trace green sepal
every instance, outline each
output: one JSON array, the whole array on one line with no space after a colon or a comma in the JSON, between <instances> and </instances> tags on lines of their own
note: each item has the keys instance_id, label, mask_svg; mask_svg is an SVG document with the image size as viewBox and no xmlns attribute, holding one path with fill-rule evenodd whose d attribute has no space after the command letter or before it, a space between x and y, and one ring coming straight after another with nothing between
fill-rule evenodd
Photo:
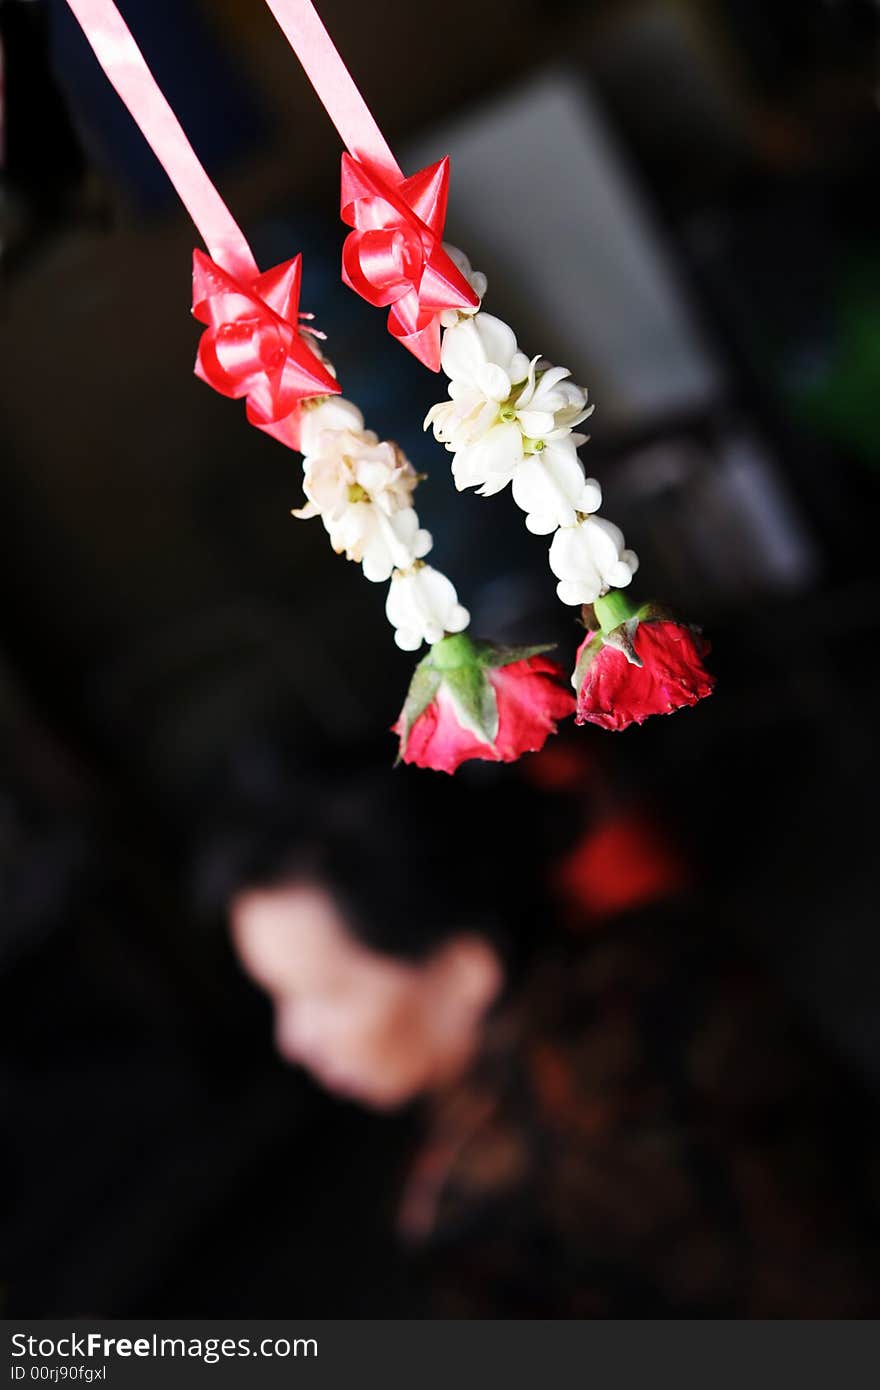
<instances>
[{"instance_id":1,"label":"green sepal","mask_svg":"<svg viewBox=\"0 0 880 1390\"><path fill-rule=\"evenodd\" d=\"M642 667L643 663L636 651L634 643L640 620L638 616L634 616L612 629L601 634L604 644L622 652L628 662L637 667Z\"/></svg>"},{"instance_id":2,"label":"green sepal","mask_svg":"<svg viewBox=\"0 0 880 1390\"><path fill-rule=\"evenodd\" d=\"M442 675L432 666L430 654L417 665L413 674L401 714L402 723L397 764L401 758L414 724L435 697L441 683Z\"/></svg>"},{"instance_id":3,"label":"green sepal","mask_svg":"<svg viewBox=\"0 0 880 1390\"><path fill-rule=\"evenodd\" d=\"M588 644L584 646L578 658L572 680L572 684L577 694L581 690L589 668L596 656L604 645L603 635L601 632L596 634Z\"/></svg>"},{"instance_id":4,"label":"green sepal","mask_svg":"<svg viewBox=\"0 0 880 1390\"><path fill-rule=\"evenodd\" d=\"M466 632L445 635L433 645L426 660L439 670L444 671L475 663L476 655L476 645Z\"/></svg>"},{"instance_id":5,"label":"green sepal","mask_svg":"<svg viewBox=\"0 0 880 1390\"><path fill-rule=\"evenodd\" d=\"M496 645L489 643L477 643L477 660L481 666L486 667L499 668L555 650L555 644L547 644L512 647Z\"/></svg>"},{"instance_id":6,"label":"green sepal","mask_svg":"<svg viewBox=\"0 0 880 1390\"><path fill-rule=\"evenodd\" d=\"M443 680L454 701L458 722L483 741L493 745L498 733L499 715L495 690L480 666L475 663L454 668L443 673Z\"/></svg>"},{"instance_id":7,"label":"green sepal","mask_svg":"<svg viewBox=\"0 0 880 1390\"><path fill-rule=\"evenodd\" d=\"M628 595L617 589L610 589L607 593L594 600L592 607L596 619L603 633L611 632L637 616L638 606Z\"/></svg>"},{"instance_id":8,"label":"green sepal","mask_svg":"<svg viewBox=\"0 0 880 1390\"><path fill-rule=\"evenodd\" d=\"M639 621L680 621L669 606L652 600L646 602L639 607L637 615Z\"/></svg>"}]
</instances>

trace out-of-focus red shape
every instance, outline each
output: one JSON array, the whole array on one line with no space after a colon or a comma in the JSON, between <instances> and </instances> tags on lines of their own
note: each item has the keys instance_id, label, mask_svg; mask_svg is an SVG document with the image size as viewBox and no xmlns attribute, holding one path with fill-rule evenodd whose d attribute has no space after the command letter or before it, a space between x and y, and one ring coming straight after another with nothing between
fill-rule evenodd
<instances>
[{"instance_id":1,"label":"out-of-focus red shape","mask_svg":"<svg viewBox=\"0 0 880 1390\"><path fill-rule=\"evenodd\" d=\"M480 304L477 296L442 246L448 191L449 157L395 183L368 161L358 160L346 153L342 157L341 190L341 217L353 229L344 242L342 258L342 280L375 307L390 306L387 325L391 334L433 371L440 370L440 312L447 309L474 309Z\"/></svg>"},{"instance_id":2,"label":"out-of-focus red shape","mask_svg":"<svg viewBox=\"0 0 880 1390\"><path fill-rule=\"evenodd\" d=\"M596 784L605 780L599 763L592 750L587 748L583 742L557 739L549 743L527 763L526 776L530 783L547 791L582 791L595 790Z\"/></svg>"},{"instance_id":3,"label":"out-of-focus red shape","mask_svg":"<svg viewBox=\"0 0 880 1390\"><path fill-rule=\"evenodd\" d=\"M558 867L557 886L559 890L589 920L599 922L677 895L690 886L691 873L683 857L644 812L618 813L587 832Z\"/></svg>"},{"instance_id":4,"label":"out-of-focus red shape","mask_svg":"<svg viewBox=\"0 0 880 1390\"><path fill-rule=\"evenodd\" d=\"M193 251L193 315L207 327L200 340L194 373L223 395L236 399L246 396L248 422L290 447L298 450L301 403L309 398L340 392L340 386L301 333L299 319L301 264L300 255L251 279L238 279L200 250Z\"/></svg>"}]
</instances>

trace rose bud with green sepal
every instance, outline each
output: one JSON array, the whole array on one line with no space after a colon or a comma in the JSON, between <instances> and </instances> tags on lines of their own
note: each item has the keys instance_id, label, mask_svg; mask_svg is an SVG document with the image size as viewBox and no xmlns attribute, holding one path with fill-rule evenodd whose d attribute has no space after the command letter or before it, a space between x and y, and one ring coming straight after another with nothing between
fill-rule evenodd
<instances>
[{"instance_id":1,"label":"rose bud with green sepal","mask_svg":"<svg viewBox=\"0 0 880 1390\"><path fill-rule=\"evenodd\" d=\"M656 714L668 714L686 706L692 706L712 693L716 679L706 670L703 660L711 648L697 627L680 622L656 603L637 605L620 591L612 590L583 610L587 634L578 651L576 667L572 682L577 695L576 723L593 723L616 732Z\"/></svg>"},{"instance_id":2,"label":"rose bud with green sepal","mask_svg":"<svg viewBox=\"0 0 880 1390\"><path fill-rule=\"evenodd\" d=\"M563 719L574 713L575 701L566 686L563 669L545 656L547 646L510 648L473 640L463 632L440 639L416 668L403 710L393 730L399 736L399 761L450 773L470 759L511 763L527 752L539 750Z\"/></svg>"}]
</instances>

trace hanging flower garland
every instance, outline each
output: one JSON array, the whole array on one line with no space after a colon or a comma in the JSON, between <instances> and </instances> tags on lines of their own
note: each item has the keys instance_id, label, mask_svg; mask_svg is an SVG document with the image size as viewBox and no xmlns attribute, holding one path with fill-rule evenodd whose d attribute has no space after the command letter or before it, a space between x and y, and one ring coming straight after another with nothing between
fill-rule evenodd
<instances>
[{"instance_id":1,"label":"hanging flower garland","mask_svg":"<svg viewBox=\"0 0 880 1390\"><path fill-rule=\"evenodd\" d=\"M249 246L195 155L112 0L68 0L100 63L168 174L209 249L193 253L193 314L204 324L195 373L223 395L246 400L248 422L303 455L304 505L293 512L298 519L320 517L334 550L359 565L368 582L389 584L385 607L398 647L413 652L426 645L396 724L400 760L449 772L467 760L511 761L542 746L564 716L614 729L697 702L712 691L713 679L702 664L708 647L699 634L651 605L636 606L623 594L639 565L617 525L598 514L603 497L598 482L586 476L576 450L587 438L576 430L594 409L567 370L523 353L510 326L481 310L487 284L461 251L443 242L449 178L448 158L405 178L309 0L267 0L347 146L342 163L341 215L350 228L343 249L342 280L369 302L388 309L388 331L421 361L449 378L447 399L432 406L424 423L451 454L455 486L490 497L509 486L532 534L552 537L548 557L561 603L582 609L587 636L578 654L571 695L562 668L546 657L547 647L506 648L468 636L470 618L449 578L425 561L434 545L413 504L420 475L397 445L368 430L358 407L345 399L316 332L300 309L301 257L260 273Z\"/></svg>"},{"instance_id":2,"label":"hanging flower garland","mask_svg":"<svg viewBox=\"0 0 880 1390\"><path fill-rule=\"evenodd\" d=\"M193 315L205 326L197 352L195 374L226 397L246 400L248 422L303 455L304 506L293 512L300 519L321 518L334 551L359 564L367 581L390 584L384 608L399 647L410 652L428 644L398 722L402 760L451 772L465 760L510 761L541 746L575 705L561 668L545 658L546 648L507 649L467 637L470 616L446 575L425 562L433 544L412 503L420 476L398 446L367 429L359 408L343 398L334 370L318 346L322 336L299 309L302 268L300 256L261 273L245 238L202 167L112 0L67 0L100 63L169 176L210 251L193 254ZM427 252L417 235L402 250L398 236L366 230L349 248L348 275L366 294L374 280L381 285L375 302L392 305L388 326L410 349L430 363L440 350L437 314L470 307L475 295L431 232ZM398 206L407 217L415 207L437 226L443 225L447 171L444 166L402 182ZM374 123L366 146L381 165L389 154ZM362 132L372 121L359 97L350 103ZM377 185L366 180L354 197L377 197ZM335 52L312 9L331 63ZM407 280L420 257L418 293ZM390 296L385 281L398 276Z\"/></svg>"}]
</instances>

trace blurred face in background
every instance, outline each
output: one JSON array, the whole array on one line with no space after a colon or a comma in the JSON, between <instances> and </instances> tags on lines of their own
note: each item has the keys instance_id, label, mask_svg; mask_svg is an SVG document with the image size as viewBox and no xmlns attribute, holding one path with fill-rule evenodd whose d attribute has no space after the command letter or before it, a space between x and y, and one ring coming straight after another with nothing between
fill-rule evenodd
<instances>
[{"instance_id":1,"label":"blurred face in background","mask_svg":"<svg viewBox=\"0 0 880 1390\"><path fill-rule=\"evenodd\" d=\"M375 1108L393 1108L450 1081L465 1071L478 1048L485 1016L502 985L502 966L496 952L483 937L465 934L452 936L425 960L409 961L381 953L357 941L329 891L317 884L297 883L243 892L232 901L230 918L233 943L244 970L271 997L275 1015L275 1044L283 1057L306 1068L326 1088Z\"/></svg>"}]
</instances>

